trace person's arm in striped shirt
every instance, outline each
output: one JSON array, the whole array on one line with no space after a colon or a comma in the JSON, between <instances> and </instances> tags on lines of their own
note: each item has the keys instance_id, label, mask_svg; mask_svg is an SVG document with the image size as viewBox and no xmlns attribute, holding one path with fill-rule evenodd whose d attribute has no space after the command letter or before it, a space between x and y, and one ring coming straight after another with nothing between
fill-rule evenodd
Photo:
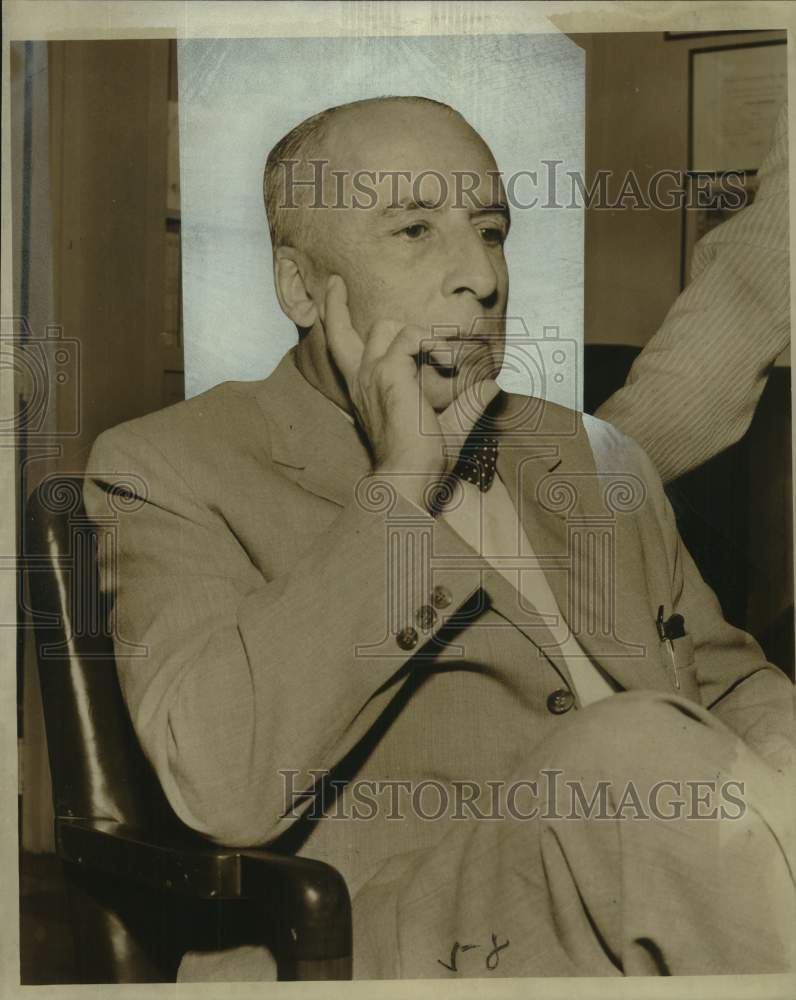
<instances>
[{"instance_id":1,"label":"person's arm in striped shirt","mask_svg":"<svg viewBox=\"0 0 796 1000\"><path fill-rule=\"evenodd\" d=\"M759 187L754 203L706 235L695 247L691 283L675 301L661 326L637 358L625 384L598 409L596 415L612 423L643 446L666 483L677 478L738 441L748 428L775 358L787 347L790 338L787 109L784 105L777 121L772 146L759 172Z\"/></svg>"}]
</instances>

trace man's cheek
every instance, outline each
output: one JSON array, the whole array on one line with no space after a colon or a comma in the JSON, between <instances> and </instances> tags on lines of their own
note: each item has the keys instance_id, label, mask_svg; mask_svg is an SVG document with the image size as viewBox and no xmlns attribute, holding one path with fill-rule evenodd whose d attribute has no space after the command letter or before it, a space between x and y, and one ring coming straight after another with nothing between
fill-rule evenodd
<instances>
[{"instance_id":1,"label":"man's cheek","mask_svg":"<svg viewBox=\"0 0 796 1000\"><path fill-rule=\"evenodd\" d=\"M403 326L420 322L415 316L415 312L407 309L407 302L405 298L397 298L382 286L373 284L359 295L355 306L350 306L351 316L355 326L366 336L378 321L388 321Z\"/></svg>"},{"instance_id":2,"label":"man's cheek","mask_svg":"<svg viewBox=\"0 0 796 1000\"><path fill-rule=\"evenodd\" d=\"M368 333L376 321L381 318L393 318L384 314L386 296L385 294L386 286L385 282L368 273L358 260L346 261L345 273L340 272L346 283L348 294L348 306L353 325L364 335Z\"/></svg>"}]
</instances>

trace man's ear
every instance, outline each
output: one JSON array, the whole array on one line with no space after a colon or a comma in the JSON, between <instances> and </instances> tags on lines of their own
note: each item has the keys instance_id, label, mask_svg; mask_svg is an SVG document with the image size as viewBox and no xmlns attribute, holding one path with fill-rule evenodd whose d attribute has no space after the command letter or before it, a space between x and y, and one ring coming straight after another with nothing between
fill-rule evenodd
<instances>
[{"instance_id":1,"label":"man's ear","mask_svg":"<svg viewBox=\"0 0 796 1000\"><path fill-rule=\"evenodd\" d=\"M312 272L308 258L303 252L291 247L282 246L277 248L274 258L274 279L277 297L282 310L298 328L310 329L321 314L309 290L309 279Z\"/></svg>"}]
</instances>

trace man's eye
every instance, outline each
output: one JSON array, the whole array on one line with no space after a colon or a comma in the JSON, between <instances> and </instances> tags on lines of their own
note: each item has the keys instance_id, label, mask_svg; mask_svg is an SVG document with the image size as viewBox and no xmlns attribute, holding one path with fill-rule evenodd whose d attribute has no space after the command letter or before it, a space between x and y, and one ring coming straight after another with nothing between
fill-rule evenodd
<instances>
[{"instance_id":1,"label":"man's eye","mask_svg":"<svg viewBox=\"0 0 796 1000\"><path fill-rule=\"evenodd\" d=\"M401 230L398 235L406 236L409 241L416 241L422 238L429 230L428 226L424 223L416 223Z\"/></svg>"},{"instance_id":2,"label":"man's eye","mask_svg":"<svg viewBox=\"0 0 796 1000\"><path fill-rule=\"evenodd\" d=\"M484 242L491 246L501 246L505 241L506 235L500 227L492 226L481 226L479 231Z\"/></svg>"}]
</instances>

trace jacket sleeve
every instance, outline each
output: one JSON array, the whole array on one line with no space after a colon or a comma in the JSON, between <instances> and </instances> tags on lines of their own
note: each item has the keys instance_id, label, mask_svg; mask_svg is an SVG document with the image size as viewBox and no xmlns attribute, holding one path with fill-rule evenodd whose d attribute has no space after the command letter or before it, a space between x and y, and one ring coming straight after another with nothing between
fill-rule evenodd
<instances>
[{"instance_id":1,"label":"jacket sleeve","mask_svg":"<svg viewBox=\"0 0 796 1000\"><path fill-rule=\"evenodd\" d=\"M610 422L643 445L665 482L677 478L738 441L748 429L766 382L770 366L790 342L787 105L780 112L771 149L759 173L760 183L755 202L702 238L695 249L691 282L675 301L662 324L635 361L626 383L597 410L597 416Z\"/></svg>"},{"instance_id":2,"label":"jacket sleeve","mask_svg":"<svg viewBox=\"0 0 796 1000\"><path fill-rule=\"evenodd\" d=\"M663 534L673 598L673 613L681 614L694 643L694 663L701 704L712 712L773 767L783 771L793 764L796 741L796 706L794 685L779 668L767 662L764 654L754 637L725 621L718 598L703 579L679 533L674 512L665 494L659 474L641 448L625 438L626 446L636 453L639 470L648 491L648 502Z\"/></svg>"},{"instance_id":3,"label":"jacket sleeve","mask_svg":"<svg viewBox=\"0 0 796 1000\"><path fill-rule=\"evenodd\" d=\"M280 771L330 770L372 724L406 678L414 657L445 621L442 615L411 652L400 649L395 636L385 636L387 603L396 569L388 565L384 513L379 506L350 503L286 575L265 580L218 512L204 504L157 446L124 424L96 439L83 488L87 512L96 522L108 517L109 501L127 488L127 499L110 504L114 509L113 544L101 547L100 562L101 586L115 596L114 638L120 682L136 732L174 810L185 823L211 839L230 845L252 845L273 839L290 825ZM397 494L393 511L406 521L428 520L436 532L449 532L446 545L468 557L473 553L446 527ZM456 573L449 582L451 614L478 588L478 574ZM398 581L419 605L429 601L421 566L407 567ZM366 647L386 638L387 655L377 655Z\"/></svg>"}]
</instances>

